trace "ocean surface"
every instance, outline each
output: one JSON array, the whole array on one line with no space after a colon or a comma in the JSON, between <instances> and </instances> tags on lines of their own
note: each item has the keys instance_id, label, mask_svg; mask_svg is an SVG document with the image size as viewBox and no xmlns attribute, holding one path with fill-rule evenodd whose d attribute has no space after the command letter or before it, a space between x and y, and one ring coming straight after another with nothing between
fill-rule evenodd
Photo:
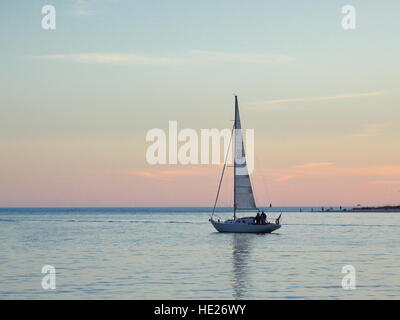
<instances>
[{"instance_id":1,"label":"ocean surface","mask_svg":"<svg viewBox=\"0 0 400 320\"><path fill-rule=\"evenodd\" d=\"M210 209L201 208L39 208L10 209L2 208L0 212L0 299L400 299L400 213L332 212L312 212L309 208L273 208L275 212L268 212L268 218L277 217L282 209L282 228L271 234L225 234L216 232L208 221ZM42 289L42 267L46 265L54 266L56 271L56 289ZM348 264L355 268L356 290L345 290L342 286L342 268ZM219 216L230 218L229 210L220 209Z\"/></svg>"}]
</instances>

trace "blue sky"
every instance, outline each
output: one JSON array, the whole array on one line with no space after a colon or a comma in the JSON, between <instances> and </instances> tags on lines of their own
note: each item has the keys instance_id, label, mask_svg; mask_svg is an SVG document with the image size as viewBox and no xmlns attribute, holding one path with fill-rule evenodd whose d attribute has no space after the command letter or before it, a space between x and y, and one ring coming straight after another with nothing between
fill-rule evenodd
<instances>
[{"instance_id":1,"label":"blue sky","mask_svg":"<svg viewBox=\"0 0 400 320\"><path fill-rule=\"evenodd\" d=\"M20 203L59 204L93 204L110 193L108 189L87 194L71 191L72 186L106 185L112 180L115 190L134 189L145 184L149 190L162 184L124 176L122 172L157 170L147 166L144 155L147 145L144 138L148 129L157 127L167 128L169 120L177 120L182 127L198 128L229 127L232 114L233 94L239 94L244 125L256 129L256 146L259 156L271 171L266 180L283 180L288 184L298 180L298 184L271 187L280 190L274 197L285 204L284 190L295 194L306 185L316 190L334 184L337 196L324 196L322 202L334 202L349 191L341 191L329 174L321 175L312 187L306 173L293 173L293 168L309 163L331 163L343 172L362 172L351 177L346 185L359 191L355 199L379 191L380 202L397 200L400 178L393 174L386 190L378 189L389 177L379 177L379 167L391 168L394 173L400 160L398 123L400 119L398 86L399 80L399 21L400 5L398 1L206 1L137 1L117 0L35 1L2 1L0 5L1 71L0 121L1 131L0 141L8 156L2 157L3 179L0 186L4 191L0 205L16 205ZM57 30L46 31L41 28L41 7L46 4L53 4L57 11ZM347 4L355 6L357 13L357 29L346 31L341 28L341 7ZM170 203L167 195L158 202L138 195L133 202L143 205ZM39 176L44 192L39 192L27 187L20 189L25 180L37 182ZM129 203L133 194L127 192L124 196L113 195L110 204ZM372 186L366 191L361 187L369 180ZM305 202L314 204L311 196L305 196ZM210 181L215 175L213 171L207 177ZM181 181L180 187L184 190L186 181ZM185 204L198 204L194 199Z\"/></svg>"}]
</instances>

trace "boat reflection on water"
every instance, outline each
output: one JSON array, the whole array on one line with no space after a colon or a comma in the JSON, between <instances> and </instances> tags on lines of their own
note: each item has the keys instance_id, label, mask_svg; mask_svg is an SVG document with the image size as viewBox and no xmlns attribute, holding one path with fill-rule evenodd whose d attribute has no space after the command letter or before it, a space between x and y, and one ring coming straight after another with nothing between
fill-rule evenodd
<instances>
[{"instance_id":1,"label":"boat reflection on water","mask_svg":"<svg viewBox=\"0 0 400 320\"><path fill-rule=\"evenodd\" d=\"M251 284L249 276L252 273L249 269L249 263L251 252L252 243L256 240L255 234L237 233L232 233L232 262L233 266L232 273L233 273L232 284L233 293L232 294L234 299L242 299L246 298L248 292L251 287Z\"/></svg>"}]
</instances>

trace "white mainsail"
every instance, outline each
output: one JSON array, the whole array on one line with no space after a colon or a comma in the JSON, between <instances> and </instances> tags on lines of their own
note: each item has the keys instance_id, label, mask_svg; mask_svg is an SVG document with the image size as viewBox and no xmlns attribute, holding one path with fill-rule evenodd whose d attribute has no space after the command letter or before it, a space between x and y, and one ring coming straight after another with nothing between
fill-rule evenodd
<instances>
[{"instance_id":1,"label":"white mainsail","mask_svg":"<svg viewBox=\"0 0 400 320\"><path fill-rule=\"evenodd\" d=\"M249 175L246 161L245 152L243 141L239 111L238 100L236 95L235 98L235 121L234 130L235 134L234 155L234 211L239 210L257 210L254 197L251 181Z\"/></svg>"}]
</instances>

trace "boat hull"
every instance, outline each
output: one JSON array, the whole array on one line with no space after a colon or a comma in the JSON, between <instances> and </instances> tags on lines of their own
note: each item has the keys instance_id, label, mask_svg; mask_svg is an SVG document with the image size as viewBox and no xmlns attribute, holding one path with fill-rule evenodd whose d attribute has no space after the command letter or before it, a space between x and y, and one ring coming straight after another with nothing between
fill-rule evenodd
<instances>
[{"instance_id":1,"label":"boat hull","mask_svg":"<svg viewBox=\"0 0 400 320\"><path fill-rule=\"evenodd\" d=\"M252 224L233 222L219 222L212 220L210 220L211 223L217 231L221 232L230 233L270 233L280 228L282 226L279 224L270 223L266 224Z\"/></svg>"}]
</instances>

